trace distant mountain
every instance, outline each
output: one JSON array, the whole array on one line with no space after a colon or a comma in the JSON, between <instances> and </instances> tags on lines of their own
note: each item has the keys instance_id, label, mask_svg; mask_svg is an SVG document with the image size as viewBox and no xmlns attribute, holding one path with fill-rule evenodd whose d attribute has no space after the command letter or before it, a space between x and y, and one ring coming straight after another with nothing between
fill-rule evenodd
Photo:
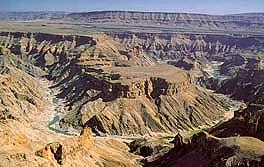
<instances>
[{"instance_id":1,"label":"distant mountain","mask_svg":"<svg viewBox=\"0 0 264 167\"><path fill-rule=\"evenodd\" d=\"M65 12L61 12L43 11L36 12L32 11L28 11L30 12L0 12L0 20L28 20L45 19L60 19L64 17L67 13Z\"/></svg>"},{"instance_id":2,"label":"distant mountain","mask_svg":"<svg viewBox=\"0 0 264 167\"><path fill-rule=\"evenodd\" d=\"M146 24L150 21L151 21L162 24L174 24L181 23L181 21L190 21L188 22L195 21L199 22L205 21L216 22L220 23L221 22L233 21L238 22L258 23L262 21L263 23L264 19L264 13L244 13L240 14L222 15L195 14L193 13L178 13L156 12L149 12L127 11L95 11L93 12L85 12L69 13L66 17L68 18L91 21L95 21L97 22L105 20L112 21L116 22L114 21L129 23L131 22L136 23L142 21Z\"/></svg>"},{"instance_id":3,"label":"distant mountain","mask_svg":"<svg viewBox=\"0 0 264 167\"><path fill-rule=\"evenodd\" d=\"M46 19L62 19L62 18L78 20L84 20L90 22L102 22L133 23L141 23L146 24L151 23L155 23L167 25L175 25L187 22L190 23L194 23L194 22L202 24L205 23L212 23L216 25L222 23L232 22L243 25L255 24L259 24L264 22L264 13L244 13L240 14L220 15L197 14L191 13L178 13L156 12L150 12L128 11L104 11L82 12L77 12L73 13L61 11L28 11L24 12L0 12L0 19L11 20L23 20Z\"/></svg>"},{"instance_id":4,"label":"distant mountain","mask_svg":"<svg viewBox=\"0 0 264 167\"><path fill-rule=\"evenodd\" d=\"M143 12L121 11L97 11L99 12L76 13L70 13L64 18L68 19L77 20L94 23L108 23L129 24L152 25L175 26L175 27L188 28L188 27L210 29L229 29L236 30L234 29L253 30L260 30L264 28L264 13L249 13L245 14L223 15L211 15L201 14L179 13L174 13L152 12Z\"/></svg>"},{"instance_id":5,"label":"distant mountain","mask_svg":"<svg viewBox=\"0 0 264 167\"><path fill-rule=\"evenodd\" d=\"M124 26L129 25L150 27L155 28L159 28L163 27L171 29L192 30L200 31L205 32L219 31L224 32L254 32L263 33L264 27L264 13L247 13L243 14L221 15L194 14L188 13L175 13L153 12L120 11L106 11L84 12L78 13L56 12L42 11L44 12L0 12L0 20L34 20L38 19L53 20L64 20L69 21L75 23L105 24L110 25L120 25Z\"/></svg>"}]
</instances>

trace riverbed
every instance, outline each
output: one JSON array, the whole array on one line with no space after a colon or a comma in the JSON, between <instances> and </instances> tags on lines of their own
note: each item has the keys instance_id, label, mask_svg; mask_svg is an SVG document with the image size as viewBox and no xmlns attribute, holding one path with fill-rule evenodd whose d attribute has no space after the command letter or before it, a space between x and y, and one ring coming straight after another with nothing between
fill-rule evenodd
<instances>
[{"instance_id":1,"label":"riverbed","mask_svg":"<svg viewBox=\"0 0 264 167\"><path fill-rule=\"evenodd\" d=\"M74 130L76 129L70 128L64 129L59 126L59 121L64 117L65 113L64 106L65 106L65 102L61 99L57 98L56 96L59 92L59 90L54 88L50 88L53 86L51 82L44 78L40 78L42 79L39 79L40 85L43 89L47 91L46 94L47 100L46 98L46 103L45 107L42 112L33 117L32 122L32 127L41 130L54 134L68 136L80 135L80 131Z\"/></svg>"}]
</instances>

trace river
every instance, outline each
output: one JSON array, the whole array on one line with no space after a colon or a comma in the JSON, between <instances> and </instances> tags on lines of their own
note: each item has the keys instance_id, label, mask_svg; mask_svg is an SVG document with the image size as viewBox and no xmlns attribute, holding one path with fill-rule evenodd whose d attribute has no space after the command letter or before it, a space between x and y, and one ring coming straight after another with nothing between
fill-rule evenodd
<instances>
[{"instance_id":1,"label":"river","mask_svg":"<svg viewBox=\"0 0 264 167\"><path fill-rule=\"evenodd\" d=\"M54 134L58 134L66 136L80 135L80 131L78 131L73 128L69 127L66 129L61 128L59 125L60 120L64 117L65 113L64 109L65 103L62 99L57 98L56 96L59 92L59 90L54 88L51 89L52 85L52 83L46 79L45 78L41 78L39 79L40 85L43 89L43 90L47 91L46 94L47 100L46 98L46 103L45 107L42 112L34 116L32 123L32 126L37 129L49 132Z\"/></svg>"}]
</instances>

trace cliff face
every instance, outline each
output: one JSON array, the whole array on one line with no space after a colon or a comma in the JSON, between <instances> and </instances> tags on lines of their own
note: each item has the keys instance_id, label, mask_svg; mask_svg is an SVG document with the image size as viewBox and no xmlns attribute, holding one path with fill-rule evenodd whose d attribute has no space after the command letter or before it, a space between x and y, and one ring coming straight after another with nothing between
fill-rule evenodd
<instances>
[{"instance_id":1,"label":"cliff face","mask_svg":"<svg viewBox=\"0 0 264 167\"><path fill-rule=\"evenodd\" d=\"M246 14L224 15L210 15L202 14L180 13L152 12L121 11L99 11L95 12L72 13L62 12L1 12L0 20L41 20L58 21L65 22L70 21L74 23L89 23L97 25L102 25L103 23L106 27L115 25L128 26L141 26L149 28L156 30L165 29L170 30L174 28L181 32L183 31L206 32L217 32L215 33L224 32L231 32L236 34L245 33L263 33L263 23L264 17L263 13L250 13Z\"/></svg>"},{"instance_id":2,"label":"cliff face","mask_svg":"<svg viewBox=\"0 0 264 167\"><path fill-rule=\"evenodd\" d=\"M68 136L54 133L48 130L48 121L46 125L45 119L52 119L52 109L56 110L51 104L50 94L49 93L50 89L45 84L40 77L47 74L33 63L39 64L33 60L31 56L36 56L36 54L46 55L46 52L59 55L67 49L58 50L59 46L55 47L55 51L52 51L54 47L49 44L40 46L38 42L35 38L27 38L27 36L16 38L9 36L1 36L0 41L0 55L1 59L0 74L0 160L0 166L62 166L130 166L136 166L134 160L135 156L128 152L128 146L118 140L112 139L96 139L92 137L92 133L90 129L84 129L79 136ZM56 36L52 36L52 39L57 38ZM50 39L47 35L46 39ZM42 66L44 70L46 66ZM55 62L58 59L54 58Z\"/></svg>"},{"instance_id":3,"label":"cliff face","mask_svg":"<svg viewBox=\"0 0 264 167\"><path fill-rule=\"evenodd\" d=\"M0 63L1 61L0 70L0 88L1 86L0 93L0 122L10 119L22 121L29 122L29 118L27 118L27 115L35 114L39 110L43 108L46 101L45 96L47 95L39 89L39 83L37 79L32 76L44 73L39 69L31 65L25 60L19 58L14 55L12 55L10 50L3 45L0 45Z\"/></svg>"},{"instance_id":4,"label":"cliff face","mask_svg":"<svg viewBox=\"0 0 264 167\"><path fill-rule=\"evenodd\" d=\"M233 119L216 127L211 130L211 133L216 136L223 137L240 135L243 136L251 136L259 139L263 141L264 141L263 126L263 111L264 106L260 104L250 104L248 108L235 112L235 115ZM228 127L233 127L231 128L226 128Z\"/></svg>"},{"instance_id":5,"label":"cliff face","mask_svg":"<svg viewBox=\"0 0 264 167\"><path fill-rule=\"evenodd\" d=\"M60 122L61 127L72 126L78 128L91 127L93 131L99 134L152 134L158 132L170 133L175 131L193 128L204 124L210 124L214 120L219 119L221 114L226 110L221 99L193 84L192 74L188 74L170 65L156 65L158 61L171 60L175 61L180 60L184 57L191 61L197 59L195 67L199 69L203 65L198 62L206 62L212 59L219 58L225 60L225 55L242 51L246 52L253 48L258 49L263 46L261 38L208 35L174 34L153 34L145 33L125 34L95 35L91 37L54 35L48 34L40 34L2 33L3 37L1 41L4 46L0 52L11 52L21 55L22 59L29 58L31 62L45 70L48 74L48 78L55 83L54 87L60 88L61 92L57 96L66 100L67 104L65 109L70 112ZM229 65L223 63L223 68Z\"/></svg>"},{"instance_id":6,"label":"cliff face","mask_svg":"<svg viewBox=\"0 0 264 167\"><path fill-rule=\"evenodd\" d=\"M234 77L230 79L225 81L219 86L218 85L217 91L220 93L228 94L232 97L236 99L246 101L244 102L251 103L264 104L264 93L263 95L264 85L263 87L264 82L262 78L264 77L264 72L262 68L261 67L261 61L260 59L256 57L244 58L241 56L235 56L234 55L235 59L230 59L230 61L226 61L226 63L222 65L221 69L222 73L229 73L233 74Z\"/></svg>"},{"instance_id":7,"label":"cliff face","mask_svg":"<svg viewBox=\"0 0 264 167\"><path fill-rule=\"evenodd\" d=\"M128 33L109 33L113 38L121 43L128 48L135 48L142 51L147 53L150 56L157 60L166 60L170 59L174 60L178 58L185 57L190 57L197 60L201 57L219 56L224 55L240 53L242 51L249 50L253 48L259 50L263 47L263 37L256 38L252 37L238 37L227 35L202 35L188 34L152 33Z\"/></svg>"},{"instance_id":8,"label":"cliff face","mask_svg":"<svg viewBox=\"0 0 264 167\"><path fill-rule=\"evenodd\" d=\"M214 120L221 118L221 114L224 110L221 105L220 99L216 99L211 96L210 97L201 95L209 93L200 90L187 89L188 94L184 94L180 97L176 96L166 96L162 95L156 99L151 99L144 97L137 98L129 100L130 99L117 99L110 102L104 103L100 100L89 102L82 106L80 115L83 126L92 127L95 133L99 134L128 135L133 135L137 134L144 135L155 135L155 133L173 133L172 130L178 131L181 130L186 130L205 124L203 123L210 124ZM217 111L209 109L209 106L213 106L218 109ZM193 96L194 99L190 100L188 96ZM70 122L66 116L66 122ZM200 92L201 94L193 95ZM206 109L206 113L202 112ZM117 110L122 112L114 112ZM202 107L201 103L205 104Z\"/></svg>"},{"instance_id":9,"label":"cliff face","mask_svg":"<svg viewBox=\"0 0 264 167\"><path fill-rule=\"evenodd\" d=\"M191 83L190 78L185 72L172 66L164 65L157 65L159 66L145 67L106 68L105 72L110 70L114 73L118 73L121 78L107 81L107 84L102 84L102 90L98 85L96 90L100 92L96 97L91 100L87 99L87 103L81 106L80 113L75 113L81 117L80 125L91 127L95 133L99 134L103 133L117 135L148 134L153 135L156 133L171 133L173 129L174 131L183 130L199 126L205 123L210 124L214 120L218 119L225 110L222 106L223 101L219 98L201 88L197 87ZM63 119L63 123L70 123L73 119L67 116ZM210 109L210 106L214 106L214 109ZM177 77L174 80L175 73ZM203 112L206 108L207 112Z\"/></svg>"},{"instance_id":10,"label":"cliff face","mask_svg":"<svg viewBox=\"0 0 264 167\"><path fill-rule=\"evenodd\" d=\"M161 95L166 95L171 96L180 94L189 87L191 83L191 79L189 75L183 71L168 65L165 64L161 65L157 65L149 67L121 67L103 68L106 73L110 73L110 75L115 76L119 76L111 78L109 82L105 82L103 86L103 90L105 95L110 97L114 97L135 98L141 96L143 96L155 98ZM177 73L177 80L173 78L173 74Z\"/></svg>"},{"instance_id":11,"label":"cliff face","mask_svg":"<svg viewBox=\"0 0 264 167\"><path fill-rule=\"evenodd\" d=\"M263 23L264 17L262 13L257 14L249 14L217 16L209 15L198 14L176 13L149 12L141 12L119 11L103 11L99 12L75 13L71 13L65 16L66 19L80 20L93 23L104 23L127 24L155 25L158 26L158 25L169 26L175 26L181 28L191 28L204 29L227 30L247 30L245 29L259 30L263 29Z\"/></svg>"},{"instance_id":12,"label":"cliff face","mask_svg":"<svg viewBox=\"0 0 264 167\"><path fill-rule=\"evenodd\" d=\"M205 124L209 125L215 120L220 119L222 114L226 109L223 105L222 99L193 84L190 75L179 69L170 65L155 65L157 62L152 58L147 56L147 51L142 50L134 51L139 48L136 46L126 46L121 42L106 35L97 35L90 37L66 36L39 34L32 35L15 33L16 34L4 34L2 43L7 45L10 51L18 54L25 58L32 58L32 62L46 71L49 79L54 81L54 87L60 88L61 92L57 96L66 100L67 104L65 109L70 112L61 120L60 124L63 128L69 125L78 128L91 127L94 132L98 134L113 134L117 135L146 134L151 135L159 132L166 133L171 133L174 131L185 130ZM14 39L20 42L13 42Z\"/></svg>"}]
</instances>

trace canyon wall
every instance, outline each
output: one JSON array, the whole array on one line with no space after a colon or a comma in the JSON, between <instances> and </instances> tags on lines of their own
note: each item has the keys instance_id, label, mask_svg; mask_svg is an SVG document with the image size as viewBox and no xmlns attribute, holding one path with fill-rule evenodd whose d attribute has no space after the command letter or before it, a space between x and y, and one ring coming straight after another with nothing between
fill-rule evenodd
<instances>
[{"instance_id":1,"label":"canyon wall","mask_svg":"<svg viewBox=\"0 0 264 167\"><path fill-rule=\"evenodd\" d=\"M205 29L226 30L248 30L250 29L256 31L263 29L264 14L260 13L250 14L226 15L221 16L213 15L199 14L177 13L148 12L116 11L99 11L97 12L71 13L65 16L66 19L78 20L93 23L100 23L123 24L131 24L135 25L138 24L142 25L169 26L174 26L179 27L184 29L189 28Z\"/></svg>"},{"instance_id":2,"label":"canyon wall","mask_svg":"<svg viewBox=\"0 0 264 167\"><path fill-rule=\"evenodd\" d=\"M146 51L130 53L130 50L138 48L132 46L128 47L124 46L120 41L114 40L111 36L103 35L95 35L91 37L54 35L48 34L41 34L3 33L2 44L14 54L18 55L46 71L48 78L54 82L54 87L61 89L57 97L66 100L66 105L65 110L70 112L60 122L61 127L66 128L70 126L77 128L91 127L94 133L101 134L125 135L138 134L145 134L152 135L156 133L171 133L177 131L190 129L205 124L210 124L214 121L221 118L223 113L227 110L223 105L224 101L206 90L197 86L192 83L190 75L183 71L171 65L164 64L159 66L156 60L148 56Z\"/></svg>"}]
</instances>

